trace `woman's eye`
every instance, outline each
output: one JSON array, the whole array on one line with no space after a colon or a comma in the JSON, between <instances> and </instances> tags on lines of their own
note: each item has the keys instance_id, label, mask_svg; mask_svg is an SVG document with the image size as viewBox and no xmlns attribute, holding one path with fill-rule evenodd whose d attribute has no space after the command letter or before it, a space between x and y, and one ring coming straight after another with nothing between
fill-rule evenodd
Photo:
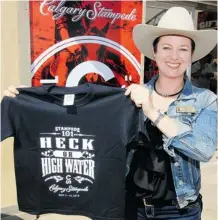
<instances>
[{"instance_id":1,"label":"woman's eye","mask_svg":"<svg viewBox=\"0 0 218 220\"><path fill-rule=\"evenodd\" d=\"M183 48L179 49L182 51L189 51L187 49Z\"/></svg>"},{"instance_id":2,"label":"woman's eye","mask_svg":"<svg viewBox=\"0 0 218 220\"><path fill-rule=\"evenodd\" d=\"M166 50L170 49L170 47L163 47L164 50Z\"/></svg>"}]
</instances>

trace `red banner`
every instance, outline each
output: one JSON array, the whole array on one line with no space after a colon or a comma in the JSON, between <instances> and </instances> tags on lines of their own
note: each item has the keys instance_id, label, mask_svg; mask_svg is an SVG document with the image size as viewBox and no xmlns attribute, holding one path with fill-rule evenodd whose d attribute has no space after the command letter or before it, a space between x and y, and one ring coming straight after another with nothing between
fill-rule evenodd
<instances>
[{"instance_id":1,"label":"red banner","mask_svg":"<svg viewBox=\"0 0 218 220\"><path fill-rule=\"evenodd\" d=\"M30 27L31 35L31 60L32 86L40 86L43 82L51 83L55 83L60 86L74 86L86 82L98 83L119 86L127 86L132 83L139 83L140 79L140 53L134 44L132 37L132 30L135 25L142 22L142 1L75 1L45 0L43 1L30 1L30 19L31 23Z\"/></svg>"}]
</instances>

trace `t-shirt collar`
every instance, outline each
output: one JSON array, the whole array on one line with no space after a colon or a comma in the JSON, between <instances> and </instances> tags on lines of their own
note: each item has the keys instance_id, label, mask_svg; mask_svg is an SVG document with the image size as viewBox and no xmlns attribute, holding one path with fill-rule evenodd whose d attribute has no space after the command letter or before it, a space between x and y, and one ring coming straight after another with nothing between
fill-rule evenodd
<instances>
[{"instance_id":1,"label":"t-shirt collar","mask_svg":"<svg viewBox=\"0 0 218 220\"><path fill-rule=\"evenodd\" d=\"M41 87L45 90L45 94L49 96L52 100L55 103L61 106L65 106L63 105L64 101L64 95L75 94L75 100L74 104L77 108L78 107L85 105L90 102L94 95L92 89L92 85L89 83L85 83L74 87L62 87L54 85L44 85Z\"/></svg>"}]
</instances>

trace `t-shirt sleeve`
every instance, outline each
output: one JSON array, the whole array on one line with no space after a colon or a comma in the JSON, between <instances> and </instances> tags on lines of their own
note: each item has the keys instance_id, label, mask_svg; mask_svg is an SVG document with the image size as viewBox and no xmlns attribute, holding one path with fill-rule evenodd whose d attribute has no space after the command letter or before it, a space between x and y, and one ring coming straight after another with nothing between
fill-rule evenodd
<instances>
[{"instance_id":1,"label":"t-shirt sleeve","mask_svg":"<svg viewBox=\"0 0 218 220\"><path fill-rule=\"evenodd\" d=\"M127 170L126 171L126 176L129 173L133 158L135 151L141 148L150 148L149 139L149 138L146 127L145 126L144 119L144 115L142 109L137 109L136 112L132 118L132 122L130 119L128 123L129 128L126 137L127 135L126 154L126 166Z\"/></svg>"},{"instance_id":2,"label":"t-shirt sleeve","mask_svg":"<svg viewBox=\"0 0 218 220\"><path fill-rule=\"evenodd\" d=\"M149 138L146 127L144 123L144 115L142 109L138 109L136 113L133 118L132 122L130 122L129 127L129 131L127 135L127 148L135 149L140 147L141 146L146 147L146 144L149 143Z\"/></svg>"},{"instance_id":3,"label":"t-shirt sleeve","mask_svg":"<svg viewBox=\"0 0 218 220\"><path fill-rule=\"evenodd\" d=\"M11 101L9 97L5 97L2 99L1 106L1 130L1 141L5 140L6 138L14 136L15 132L14 126L13 125L13 121L11 111L12 105Z\"/></svg>"}]
</instances>

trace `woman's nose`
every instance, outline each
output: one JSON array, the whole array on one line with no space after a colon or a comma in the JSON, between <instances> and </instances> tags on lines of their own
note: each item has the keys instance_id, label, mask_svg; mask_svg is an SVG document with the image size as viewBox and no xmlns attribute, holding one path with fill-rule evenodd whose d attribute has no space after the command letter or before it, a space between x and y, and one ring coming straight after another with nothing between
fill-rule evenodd
<instances>
[{"instance_id":1,"label":"woman's nose","mask_svg":"<svg viewBox=\"0 0 218 220\"><path fill-rule=\"evenodd\" d=\"M172 50L171 57L174 61L175 60L179 59L180 55L179 57L179 54L177 50Z\"/></svg>"}]
</instances>

